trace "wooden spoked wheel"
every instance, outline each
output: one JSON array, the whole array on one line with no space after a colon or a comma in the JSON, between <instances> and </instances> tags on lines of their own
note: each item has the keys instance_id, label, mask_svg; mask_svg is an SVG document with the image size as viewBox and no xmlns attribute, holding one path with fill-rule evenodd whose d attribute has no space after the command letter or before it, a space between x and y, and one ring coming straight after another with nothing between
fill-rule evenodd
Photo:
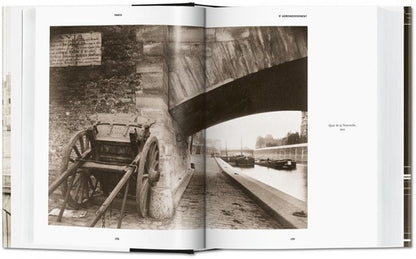
<instances>
[{"instance_id":1,"label":"wooden spoked wheel","mask_svg":"<svg viewBox=\"0 0 416 259\"><path fill-rule=\"evenodd\" d=\"M96 178L88 171L78 169L62 183L62 191L64 198L70 186L70 194L68 198L68 203L72 208L77 209L86 206L96 191L98 182ZM66 147L64 152L60 170L61 174L81 159L89 158L91 151L90 141L86 135L87 130L83 130L75 134Z\"/></svg>"},{"instance_id":2,"label":"wooden spoked wheel","mask_svg":"<svg viewBox=\"0 0 416 259\"><path fill-rule=\"evenodd\" d=\"M146 217L148 213L149 200L149 196L150 186L153 181L157 180L157 178L159 167L159 147L157 138L154 136L150 136L146 141L144 146L140 155L140 159L138 167L137 179L136 194L136 200L138 212L141 217Z\"/></svg>"}]
</instances>

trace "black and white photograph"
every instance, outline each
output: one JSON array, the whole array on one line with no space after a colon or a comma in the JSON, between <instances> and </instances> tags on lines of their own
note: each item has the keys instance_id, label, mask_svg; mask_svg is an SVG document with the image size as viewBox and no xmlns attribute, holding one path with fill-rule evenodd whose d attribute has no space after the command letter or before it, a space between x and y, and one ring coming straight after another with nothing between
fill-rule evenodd
<instances>
[{"instance_id":1,"label":"black and white photograph","mask_svg":"<svg viewBox=\"0 0 416 259\"><path fill-rule=\"evenodd\" d=\"M303 229L308 227L307 149L308 138L307 75L307 27L237 27L207 28L183 26L143 25L121 25L117 26L62 26L50 28L49 121L49 225L133 229Z\"/></svg>"}]
</instances>

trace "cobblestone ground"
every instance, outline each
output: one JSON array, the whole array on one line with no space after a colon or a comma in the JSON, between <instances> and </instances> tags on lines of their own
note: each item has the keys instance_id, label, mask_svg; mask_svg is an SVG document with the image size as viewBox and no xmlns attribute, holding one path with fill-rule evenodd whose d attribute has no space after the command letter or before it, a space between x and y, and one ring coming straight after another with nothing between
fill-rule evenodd
<instances>
[{"instance_id":1,"label":"cobblestone ground","mask_svg":"<svg viewBox=\"0 0 416 259\"><path fill-rule=\"evenodd\" d=\"M157 220L150 218L142 218L137 215L134 205L134 201L130 206L126 206L125 215L122 222L122 228L127 229L156 229L160 230L167 229L195 229L204 227L204 178L201 172L196 172L192 178L180 202L173 218L166 220ZM88 212L86 216L82 218L63 218L61 223L56 222L56 216L49 216L49 224L56 225L86 226L94 219L95 211L98 211L99 206L92 206L83 210ZM120 212L118 209L113 208L107 211L104 220L102 218L96 225L95 227L116 228ZM50 197L49 202L49 211L60 206L63 202L62 194L61 196L57 190L57 194Z\"/></svg>"},{"instance_id":2,"label":"cobblestone ground","mask_svg":"<svg viewBox=\"0 0 416 259\"><path fill-rule=\"evenodd\" d=\"M192 157L196 167L194 175L182 197L174 216L170 219L166 220L156 220L149 218L142 218L137 216L134 206L127 206L123 220L122 228L129 229L191 229L204 228L204 215L205 197L207 204L207 227L211 228L244 229L262 229L279 228L279 224L272 219L268 214L257 205L243 192L235 186L226 176L222 174L214 159L210 158L206 159L207 172L205 176L202 172L203 166L203 156ZM94 219L95 212L100 207L96 205L83 210L87 211L87 215L82 218L63 218L61 223L56 222L56 216L49 216L49 224L56 225L85 226ZM120 212L118 209L113 208L105 214L105 218L100 220L95 227L116 228ZM49 211L60 206L63 202L62 195L57 191L49 198ZM205 181L207 181L207 188L205 191ZM206 190L206 196L203 195Z\"/></svg>"},{"instance_id":3,"label":"cobblestone ground","mask_svg":"<svg viewBox=\"0 0 416 259\"><path fill-rule=\"evenodd\" d=\"M226 176L223 174L213 158L207 156L206 165L207 170L206 181L207 188L206 193L206 202L207 206L206 221L207 228L226 229L274 229L281 228L281 225L277 222L266 212L261 208Z\"/></svg>"}]
</instances>

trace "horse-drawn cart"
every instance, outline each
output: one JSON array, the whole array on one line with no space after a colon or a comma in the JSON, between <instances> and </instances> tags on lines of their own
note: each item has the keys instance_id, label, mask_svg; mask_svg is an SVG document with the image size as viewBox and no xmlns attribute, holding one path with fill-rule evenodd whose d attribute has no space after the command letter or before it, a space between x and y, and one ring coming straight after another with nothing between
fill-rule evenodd
<instances>
[{"instance_id":1,"label":"horse-drawn cart","mask_svg":"<svg viewBox=\"0 0 416 259\"><path fill-rule=\"evenodd\" d=\"M107 197L96 213L94 220L90 223L90 227L94 227L98 221L103 215L117 196L122 196L122 204L117 227L120 229L127 198L135 198L139 216L146 217L148 211L150 186L159 180L159 147L157 138L150 135L150 128L153 123L141 123L135 122L126 124L101 122L96 123L88 129L80 131L73 136L64 151L59 176L49 187L49 195L61 186L62 194L64 198L57 220L59 223L67 206L77 209L88 207L97 193L102 192Z\"/></svg>"}]
</instances>

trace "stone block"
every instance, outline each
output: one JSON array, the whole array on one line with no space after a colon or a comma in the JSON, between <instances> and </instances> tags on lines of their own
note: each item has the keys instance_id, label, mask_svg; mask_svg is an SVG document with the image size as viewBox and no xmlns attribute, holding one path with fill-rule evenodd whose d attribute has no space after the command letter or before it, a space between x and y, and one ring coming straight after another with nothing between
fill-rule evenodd
<instances>
[{"instance_id":1,"label":"stone block","mask_svg":"<svg viewBox=\"0 0 416 259\"><path fill-rule=\"evenodd\" d=\"M169 87L170 85L169 94L169 107L172 108L174 107L188 95L182 87L176 87L181 85L178 74L175 72L169 72Z\"/></svg>"},{"instance_id":2,"label":"stone block","mask_svg":"<svg viewBox=\"0 0 416 259\"><path fill-rule=\"evenodd\" d=\"M163 126L171 130L172 131L174 130L172 121L173 121L171 116L163 116L160 121Z\"/></svg>"},{"instance_id":3,"label":"stone block","mask_svg":"<svg viewBox=\"0 0 416 259\"><path fill-rule=\"evenodd\" d=\"M143 46L143 51L144 55L156 56L160 56L164 55L164 44L160 42L158 43L145 43Z\"/></svg>"},{"instance_id":4,"label":"stone block","mask_svg":"<svg viewBox=\"0 0 416 259\"><path fill-rule=\"evenodd\" d=\"M136 108L145 111L145 109L150 108L165 110L167 109L167 104L162 96L154 95L136 95Z\"/></svg>"},{"instance_id":5,"label":"stone block","mask_svg":"<svg viewBox=\"0 0 416 259\"><path fill-rule=\"evenodd\" d=\"M177 207L181 198L187 187L193 175L193 170L189 169L187 170L186 170L180 174L177 175L175 186L172 192L173 194L173 198L175 207Z\"/></svg>"},{"instance_id":6,"label":"stone block","mask_svg":"<svg viewBox=\"0 0 416 259\"><path fill-rule=\"evenodd\" d=\"M160 154L159 169L161 173L161 177L157 185L160 187L163 186L167 187L170 186L171 175L174 170L173 156L169 155L164 155ZM160 152L162 152L162 149L165 149L165 145L159 143Z\"/></svg>"},{"instance_id":7,"label":"stone block","mask_svg":"<svg viewBox=\"0 0 416 259\"><path fill-rule=\"evenodd\" d=\"M212 48L211 46L207 44L205 47L205 57L211 57L212 55Z\"/></svg>"},{"instance_id":8,"label":"stone block","mask_svg":"<svg viewBox=\"0 0 416 259\"><path fill-rule=\"evenodd\" d=\"M245 39L249 37L250 36L250 32L248 27L231 27L229 28L217 28L215 32L215 37L216 41L232 41Z\"/></svg>"},{"instance_id":9,"label":"stone block","mask_svg":"<svg viewBox=\"0 0 416 259\"><path fill-rule=\"evenodd\" d=\"M168 51L169 55L175 57L179 55L193 56L197 56L204 57L205 53L205 44L203 43L183 43L179 44L175 43L169 43L168 46Z\"/></svg>"},{"instance_id":10,"label":"stone block","mask_svg":"<svg viewBox=\"0 0 416 259\"><path fill-rule=\"evenodd\" d=\"M153 109L145 110L147 109L142 109L142 115L145 117L147 117L155 119L157 121L164 117L164 114L161 110L157 109ZM163 109L164 107L162 106L161 108Z\"/></svg>"},{"instance_id":11,"label":"stone block","mask_svg":"<svg viewBox=\"0 0 416 259\"><path fill-rule=\"evenodd\" d=\"M172 193L170 188L166 187L151 187L149 206L149 216L156 219L164 219L172 217L174 212L174 207Z\"/></svg>"},{"instance_id":12,"label":"stone block","mask_svg":"<svg viewBox=\"0 0 416 259\"><path fill-rule=\"evenodd\" d=\"M148 92L152 92L152 91L146 91L147 90L152 90L154 91L153 92L158 90L163 90L163 76L164 74L160 72L153 72L149 73L143 73L142 76L141 81L142 79L142 85L145 93Z\"/></svg>"},{"instance_id":13,"label":"stone block","mask_svg":"<svg viewBox=\"0 0 416 259\"><path fill-rule=\"evenodd\" d=\"M206 28L205 33L205 42L211 42L215 41L215 33L216 29L214 28Z\"/></svg>"},{"instance_id":14,"label":"stone block","mask_svg":"<svg viewBox=\"0 0 416 259\"><path fill-rule=\"evenodd\" d=\"M195 27L175 26L171 26L173 27L169 27L168 38L169 42L185 42L202 43L204 42L205 36L204 29L200 27Z\"/></svg>"},{"instance_id":15,"label":"stone block","mask_svg":"<svg viewBox=\"0 0 416 259\"><path fill-rule=\"evenodd\" d=\"M167 143L163 141L162 142L162 143L164 147L161 151L161 155L164 156L169 156L173 154L172 149L173 151L172 145L170 145Z\"/></svg>"},{"instance_id":16,"label":"stone block","mask_svg":"<svg viewBox=\"0 0 416 259\"><path fill-rule=\"evenodd\" d=\"M142 57L136 64L136 73L142 73L159 72L163 72L164 70L164 59L160 57Z\"/></svg>"},{"instance_id":17,"label":"stone block","mask_svg":"<svg viewBox=\"0 0 416 259\"><path fill-rule=\"evenodd\" d=\"M204 66L205 62L201 56L180 56L170 61L169 68L169 72L174 72L178 75L176 76L173 74L169 74L173 78L169 78L171 86L174 86L169 89L173 96L174 95L173 99L184 99L177 97L183 96L187 97L198 94L203 93L205 88L204 73Z\"/></svg>"},{"instance_id":18,"label":"stone block","mask_svg":"<svg viewBox=\"0 0 416 259\"><path fill-rule=\"evenodd\" d=\"M165 40L167 32L167 27L165 26L160 26L157 25L153 26L147 26L139 27L136 32L136 40L139 42L162 42Z\"/></svg>"}]
</instances>

